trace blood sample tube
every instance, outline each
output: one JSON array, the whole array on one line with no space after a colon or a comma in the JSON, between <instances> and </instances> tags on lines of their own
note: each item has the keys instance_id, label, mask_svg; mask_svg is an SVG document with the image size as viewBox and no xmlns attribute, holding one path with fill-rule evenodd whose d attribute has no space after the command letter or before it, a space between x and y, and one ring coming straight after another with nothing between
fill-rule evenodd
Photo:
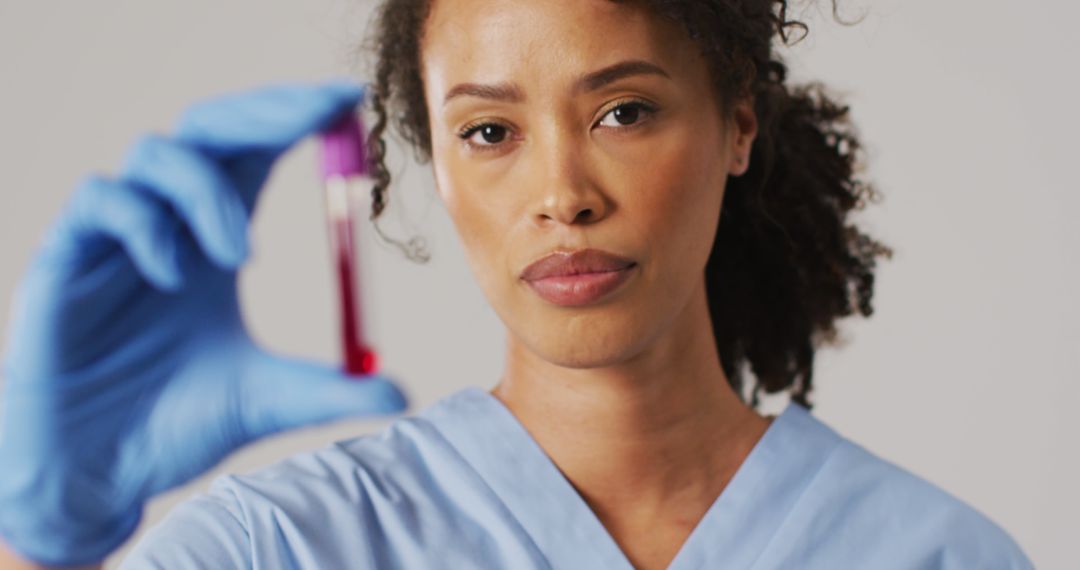
<instances>
[{"instance_id":1,"label":"blood sample tube","mask_svg":"<svg viewBox=\"0 0 1080 570\"><path fill-rule=\"evenodd\" d=\"M377 367L377 355L366 340L363 327L358 265L353 232L353 196L368 196L373 183L363 136L364 130L360 118L353 112L349 112L320 135L321 173L325 186L326 206L331 254L337 278L340 303L340 327L342 352L345 371L350 374L365 375L374 373Z\"/></svg>"}]
</instances>

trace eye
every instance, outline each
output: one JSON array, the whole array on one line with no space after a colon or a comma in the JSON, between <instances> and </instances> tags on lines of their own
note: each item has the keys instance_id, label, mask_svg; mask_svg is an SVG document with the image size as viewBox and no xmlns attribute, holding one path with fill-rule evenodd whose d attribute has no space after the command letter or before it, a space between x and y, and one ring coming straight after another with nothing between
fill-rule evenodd
<instances>
[{"instance_id":1,"label":"eye","mask_svg":"<svg viewBox=\"0 0 1080 570\"><path fill-rule=\"evenodd\" d=\"M458 135L469 147L481 150L487 150L492 147L496 147L506 139L508 134L508 129L500 124L489 122L465 126ZM479 137L475 136L479 133Z\"/></svg>"},{"instance_id":2,"label":"eye","mask_svg":"<svg viewBox=\"0 0 1080 570\"><path fill-rule=\"evenodd\" d=\"M655 107L643 101L634 100L622 102L607 112L597 125L612 128L630 127L640 123L647 119L651 114L655 112ZM607 122L610 117L614 122Z\"/></svg>"}]
</instances>

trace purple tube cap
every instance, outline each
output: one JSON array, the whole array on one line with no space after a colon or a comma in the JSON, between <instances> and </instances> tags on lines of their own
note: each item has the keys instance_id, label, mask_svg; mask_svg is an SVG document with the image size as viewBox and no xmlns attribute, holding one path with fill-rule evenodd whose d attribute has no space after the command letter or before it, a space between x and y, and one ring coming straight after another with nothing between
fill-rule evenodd
<instances>
[{"instance_id":1,"label":"purple tube cap","mask_svg":"<svg viewBox=\"0 0 1080 570\"><path fill-rule=\"evenodd\" d=\"M321 171L324 181L336 176L347 177L368 174L369 168L364 140L364 131L361 119L355 112L350 111L320 134L321 162Z\"/></svg>"}]
</instances>

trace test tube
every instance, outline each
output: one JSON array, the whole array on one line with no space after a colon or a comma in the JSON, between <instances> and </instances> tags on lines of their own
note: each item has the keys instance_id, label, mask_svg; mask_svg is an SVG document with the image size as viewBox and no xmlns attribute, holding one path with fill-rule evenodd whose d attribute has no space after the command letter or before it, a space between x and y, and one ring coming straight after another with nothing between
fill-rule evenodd
<instances>
[{"instance_id":1,"label":"test tube","mask_svg":"<svg viewBox=\"0 0 1080 570\"><path fill-rule=\"evenodd\" d=\"M344 369L348 374L365 375L374 373L377 367L377 355L368 343L364 334L361 305L358 264L353 233L353 196L368 196L374 183L370 175L371 171L364 142L364 130L360 117L350 111L320 135L321 172L324 183L331 255L337 277L339 298L341 343Z\"/></svg>"}]
</instances>

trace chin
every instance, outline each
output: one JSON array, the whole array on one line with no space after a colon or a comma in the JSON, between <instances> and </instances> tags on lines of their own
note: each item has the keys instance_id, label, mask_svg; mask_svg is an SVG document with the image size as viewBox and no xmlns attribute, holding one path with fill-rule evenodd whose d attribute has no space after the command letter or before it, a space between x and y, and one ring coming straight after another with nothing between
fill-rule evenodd
<instances>
[{"instance_id":1,"label":"chin","mask_svg":"<svg viewBox=\"0 0 1080 570\"><path fill-rule=\"evenodd\" d=\"M638 326L618 321L608 320L602 324L583 319L578 322L564 323L564 326L532 327L524 335L518 335L537 356L554 365L574 369L585 369L617 365L633 358L647 345L648 335Z\"/></svg>"}]
</instances>

